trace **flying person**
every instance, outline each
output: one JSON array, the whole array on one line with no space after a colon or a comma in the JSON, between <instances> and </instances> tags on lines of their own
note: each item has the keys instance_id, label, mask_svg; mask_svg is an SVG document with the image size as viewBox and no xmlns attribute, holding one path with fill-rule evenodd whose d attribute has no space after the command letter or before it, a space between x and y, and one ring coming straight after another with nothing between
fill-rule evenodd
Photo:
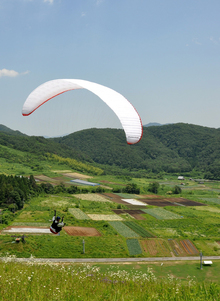
<instances>
[{"instance_id":1,"label":"flying person","mask_svg":"<svg viewBox=\"0 0 220 301\"><path fill-rule=\"evenodd\" d=\"M54 210L54 215L52 219L52 224L50 228L50 230L53 234L58 235L60 235L60 230L61 232L62 228L65 224L63 222L64 217L63 216L61 221L61 219L58 215L56 218L56 210Z\"/></svg>"}]
</instances>

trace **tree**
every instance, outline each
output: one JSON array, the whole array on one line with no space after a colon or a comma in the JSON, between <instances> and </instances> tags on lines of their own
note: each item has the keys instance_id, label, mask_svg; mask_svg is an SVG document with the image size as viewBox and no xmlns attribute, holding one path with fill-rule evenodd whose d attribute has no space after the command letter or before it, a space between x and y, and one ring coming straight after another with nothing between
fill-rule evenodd
<instances>
[{"instance_id":1,"label":"tree","mask_svg":"<svg viewBox=\"0 0 220 301\"><path fill-rule=\"evenodd\" d=\"M41 183L40 186L45 193L49 194L54 192L54 188L52 184L48 183Z\"/></svg>"},{"instance_id":2,"label":"tree","mask_svg":"<svg viewBox=\"0 0 220 301\"><path fill-rule=\"evenodd\" d=\"M126 185L126 186L123 190L123 192L131 194L140 194L140 188L137 187L137 184L134 183L130 183Z\"/></svg>"},{"instance_id":3,"label":"tree","mask_svg":"<svg viewBox=\"0 0 220 301\"><path fill-rule=\"evenodd\" d=\"M160 186L158 182L153 182L149 184L148 191L156 194L158 193L159 187Z\"/></svg>"},{"instance_id":4,"label":"tree","mask_svg":"<svg viewBox=\"0 0 220 301\"><path fill-rule=\"evenodd\" d=\"M67 191L70 195L71 194L77 193L78 189L78 187L76 186L71 186L67 188Z\"/></svg>"}]
</instances>

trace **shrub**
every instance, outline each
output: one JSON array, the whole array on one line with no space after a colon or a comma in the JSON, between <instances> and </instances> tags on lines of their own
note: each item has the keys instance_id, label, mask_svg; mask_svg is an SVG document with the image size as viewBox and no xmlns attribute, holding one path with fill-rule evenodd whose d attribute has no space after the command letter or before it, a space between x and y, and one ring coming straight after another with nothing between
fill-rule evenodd
<instances>
[{"instance_id":1,"label":"shrub","mask_svg":"<svg viewBox=\"0 0 220 301\"><path fill-rule=\"evenodd\" d=\"M173 190L172 189L173 194L181 194L182 190L179 186L176 185Z\"/></svg>"}]
</instances>

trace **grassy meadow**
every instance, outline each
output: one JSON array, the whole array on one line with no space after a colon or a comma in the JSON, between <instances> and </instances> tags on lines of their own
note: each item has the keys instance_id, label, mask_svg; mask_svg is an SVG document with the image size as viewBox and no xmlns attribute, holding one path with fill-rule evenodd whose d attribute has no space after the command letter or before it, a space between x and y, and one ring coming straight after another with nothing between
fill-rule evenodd
<instances>
[{"instance_id":1,"label":"grassy meadow","mask_svg":"<svg viewBox=\"0 0 220 301\"><path fill-rule=\"evenodd\" d=\"M197 263L176 263L170 266L166 265L162 266L157 264L146 265L138 264L132 265L128 264L124 265L102 265L80 264L60 264L56 265L49 262L42 264L37 264L32 256L30 263L20 263L14 262L14 256L6 256L0 263L0 289L1 291L0 300L62 300L66 301L79 300L171 300L219 300L220 294L220 283L215 281L217 278L217 267L219 271L219 263L215 263L215 266L211 267L211 271L199 270ZM189 274L196 274L196 276L189 276Z\"/></svg>"}]
</instances>

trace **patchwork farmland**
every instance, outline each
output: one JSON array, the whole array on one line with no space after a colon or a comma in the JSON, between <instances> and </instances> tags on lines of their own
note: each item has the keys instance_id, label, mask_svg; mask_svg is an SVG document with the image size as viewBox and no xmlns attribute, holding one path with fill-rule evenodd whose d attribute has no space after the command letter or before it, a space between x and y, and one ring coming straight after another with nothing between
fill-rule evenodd
<instances>
[{"instance_id":1,"label":"patchwork farmland","mask_svg":"<svg viewBox=\"0 0 220 301\"><path fill-rule=\"evenodd\" d=\"M85 239L87 253L88 257L105 256L110 257L143 256L147 257L170 256L176 257L183 256L194 256L199 254L198 250L204 249L202 242L211 237L215 243L211 254L220 254L219 231L217 227L210 227L210 224L220 225L218 203L219 198L196 198L192 200L185 197L175 197L156 195L103 192L95 193L83 193L59 195L47 195L33 199L30 204L26 204L24 208L16 218L11 226L19 226L25 233L27 243L24 248L27 249L30 240L31 246L39 244L43 248L50 248L50 240L55 240L54 236L32 231L27 229L35 227L42 231L44 226L47 230L55 207L60 216L65 216L66 225L59 238L63 245L63 250L70 250L68 257L76 250L75 257L82 257L82 239ZM7 244L0 244L0 251L3 251L2 246L15 249L17 245L8 245L7 232L3 233ZM45 236L44 244L38 242L41 236ZM61 256L65 257L67 253L63 252ZM46 177L39 177L47 181ZM33 252L32 246L29 251ZM216 201L216 205L212 204Z\"/></svg>"}]
</instances>

